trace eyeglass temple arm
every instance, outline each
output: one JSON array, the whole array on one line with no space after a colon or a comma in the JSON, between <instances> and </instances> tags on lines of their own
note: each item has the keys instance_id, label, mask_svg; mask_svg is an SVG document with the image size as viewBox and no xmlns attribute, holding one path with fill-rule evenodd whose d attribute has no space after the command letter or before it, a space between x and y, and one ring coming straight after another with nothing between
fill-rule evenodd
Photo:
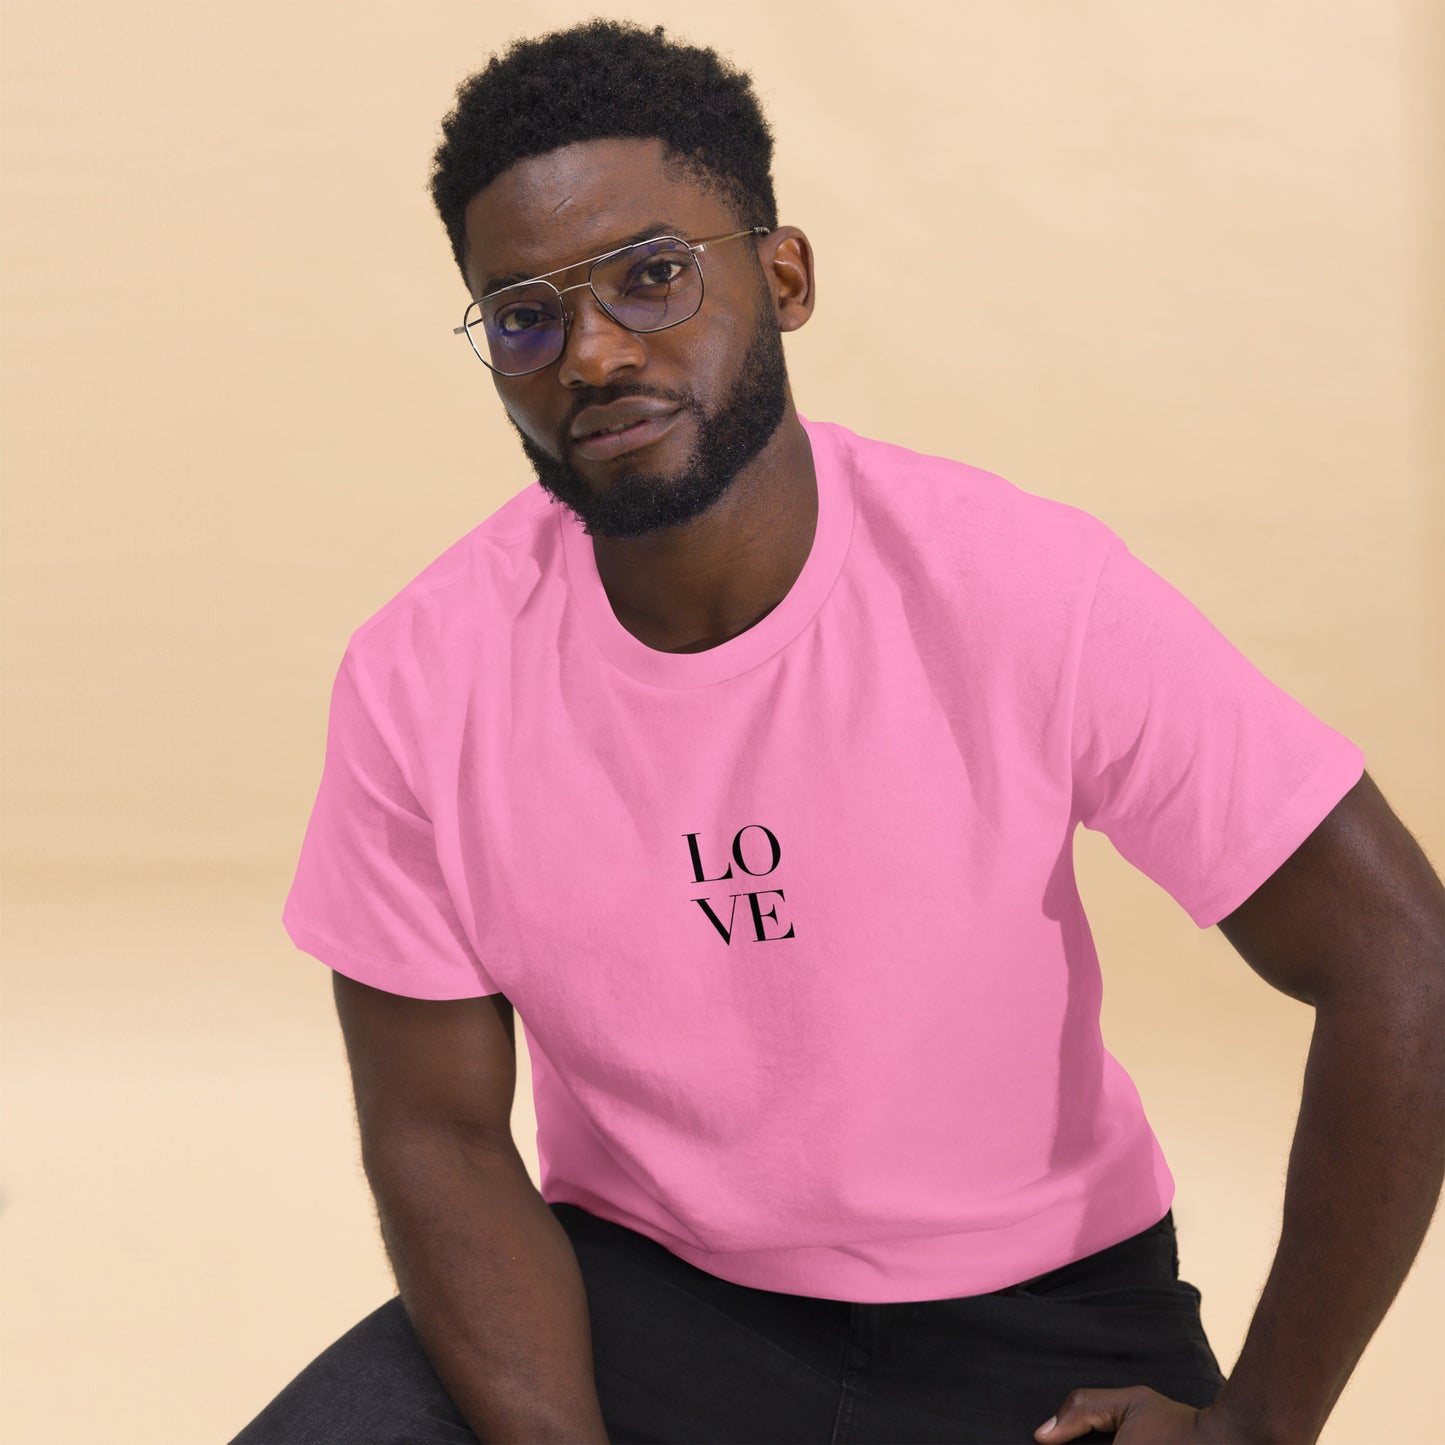
<instances>
[{"instance_id":1,"label":"eyeglass temple arm","mask_svg":"<svg viewBox=\"0 0 1445 1445\"><path fill-rule=\"evenodd\" d=\"M770 228L763 226L755 226L753 227L693 245L689 249L695 252L700 252L729 240L746 235L765 235L770 234Z\"/></svg>"}]
</instances>

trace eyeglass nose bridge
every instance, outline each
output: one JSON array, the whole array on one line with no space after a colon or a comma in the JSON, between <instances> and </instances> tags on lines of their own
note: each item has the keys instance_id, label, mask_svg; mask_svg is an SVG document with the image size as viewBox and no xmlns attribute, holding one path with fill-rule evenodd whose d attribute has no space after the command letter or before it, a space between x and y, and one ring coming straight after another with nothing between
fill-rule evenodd
<instances>
[{"instance_id":1,"label":"eyeglass nose bridge","mask_svg":"<svg viewBox=\"0 0 1445 1445\"><path fill-rule=\"evenodd\" d=\"M596 290L589 275L587 279L566 287L558 287L551 283L548 283L557 294L563 317L563 336L559 356L564 352L569 341L573 322L576 314L575 308L568 305L562 299L567 293L578 290L587 290L591 292L598 307L609 320L618 325L623 325L612 313Z\"/></svg>"}]
</instances>

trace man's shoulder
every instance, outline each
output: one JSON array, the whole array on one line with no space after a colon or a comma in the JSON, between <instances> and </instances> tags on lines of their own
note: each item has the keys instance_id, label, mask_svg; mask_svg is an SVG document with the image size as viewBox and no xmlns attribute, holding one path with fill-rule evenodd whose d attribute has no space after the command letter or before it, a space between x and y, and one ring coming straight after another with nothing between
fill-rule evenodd
<instances>
[{"instance_id":1,"label":"man's shoulder","mask_svg":"<svg viewBox=\"0 0 1445 1445\"><path fill-rule=\"evenodd\" d=\"M348 648L365 656L365 661L384 666L387 654L401 648L408 657L444 651L450 646L468 647L489 626L508 615L511 605L534 585L546 562L541 554L556 544L555 505L535 481L511 497L445 549L391 595L352 631Z\"/></svg>"},{"instance_id":2,"label":"man's shoulder","mask_svg":"<svg viewBox=\"0 0 1445 1445\"><path fill-rule=\"evenodd\" d=\"M872 514L904 530L925 550L963 550L973 557L992 555L1018 566L1031 558L1046 567L1067 556L1089 568L1099 562L1115 535L1103 521L1079 505L1025 487L989 468L952 456L862 435L838 423L815 423L850 467L855 504L865 520Z\"/></svg>"}]
</instances>

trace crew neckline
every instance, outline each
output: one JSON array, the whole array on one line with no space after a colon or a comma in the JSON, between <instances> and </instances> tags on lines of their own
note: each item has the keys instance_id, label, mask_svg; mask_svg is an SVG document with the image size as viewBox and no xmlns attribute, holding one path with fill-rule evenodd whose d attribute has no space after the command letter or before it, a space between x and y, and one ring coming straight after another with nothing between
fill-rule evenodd
<instances>
[{"instance_id":1,"label":"crew neckline","mask_svg":"<svg viewBox=\"0 0 1445 1445\"><path fill-rule=\"evenodd\" d=\"M711 684L740 674L760 664L791 642L814 617L838 576L849 541L853 520L852 467L845 443L834 424L811 422L799 415L812 450L818 497L818 510L813 541L806 562L783 599L753 626L713 648L698 652L674 653L652 648L633 635L617 619L598 572L591 538L568 508L557 509L569 589L593 644L613 666L637 679L656 686L686 688Z\"/></svg>"}]
</instances>

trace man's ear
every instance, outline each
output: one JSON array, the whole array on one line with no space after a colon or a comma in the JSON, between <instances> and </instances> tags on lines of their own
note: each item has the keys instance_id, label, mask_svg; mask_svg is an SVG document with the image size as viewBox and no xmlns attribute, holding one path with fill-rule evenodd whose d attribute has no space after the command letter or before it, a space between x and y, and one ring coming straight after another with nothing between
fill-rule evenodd
<instances>
[{"instance_id":1,"label":"man's ear","mask_svg":"<svg viewBox=\"0 0 1445 1445\"><path fill-rule=\"evenodd\" d=\"M815 301L815 286L813 252L806 236L798 227L785 226L777 229L764 239L758 253L773 296L779 331L793 331L804 325L812 313Z\"/></svg>"}]
</instances>

